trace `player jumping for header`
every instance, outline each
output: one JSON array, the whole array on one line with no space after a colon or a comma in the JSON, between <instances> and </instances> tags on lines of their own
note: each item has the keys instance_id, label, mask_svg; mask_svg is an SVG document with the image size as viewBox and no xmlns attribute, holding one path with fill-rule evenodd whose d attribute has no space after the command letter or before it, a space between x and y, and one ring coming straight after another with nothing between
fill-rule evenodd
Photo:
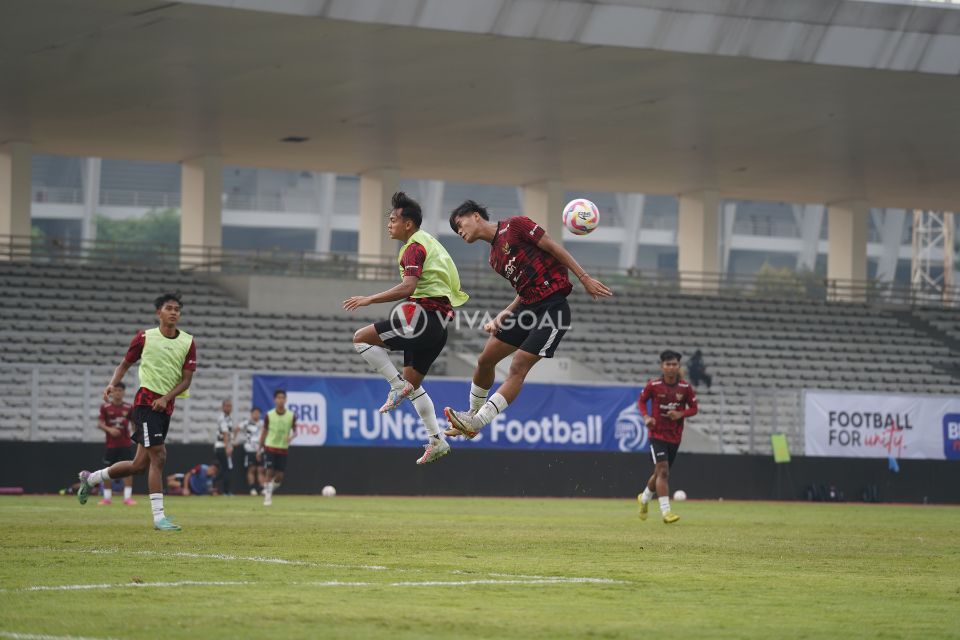
<instances>
[{"instance_id":1,"label":"player jumping for header","mask_svg":"<svg viewBox=\"0 0 960 640\"><path fill-rule=\"evenodd\" d=\"M575 274L585 289L595 300L614 295L607 286L590 276L564 248L546 234L545 230L528 217L518 216L491 223L487 210L475 201L467 200L453 211L450 217L450 226L468 244L480 240L492 243L488 262L494 270L509 281L517 293L516 299L483 327L491 335L478 359L471 386L469 411L455 411L445 407L445 414L452 428L471 439L516 398L530 369L542 358L551 358L572 320L567 298L573 287L568 277L568 269ZM514 353L507 377L491 397L486 398L494 382L496 364Z\"/></svg>"},{"instance_id":2,"label":"player jumping for header","mask_svg":"<svg viewBox=\"0 0 960 640\"><path fill-rule=\"evenodd\" d=\"M381 413L395 409L406 399L411 400L426 429L429 439L423 455L417 460L417 464L430 463L451 451L438 423L433 402L421 385L431 366L441 352L447 340L447 324L453 317L453 308L466 302L469 296L461 290L458 270L445 248L431 235L420 229L422 214L420 205L401 191L393 195L387 228L390 237L403 242L399 255L399 266L402 283L388 290L369 296L353 296L343 303L344 309L353 310L373 303L409 301L395 307L389 318L361 328L355 333L353 341L355 350L390 383L391 388ZM404 367L402 377L387 354L387 349L404 351Z\"/></svg>"}]
</instances>

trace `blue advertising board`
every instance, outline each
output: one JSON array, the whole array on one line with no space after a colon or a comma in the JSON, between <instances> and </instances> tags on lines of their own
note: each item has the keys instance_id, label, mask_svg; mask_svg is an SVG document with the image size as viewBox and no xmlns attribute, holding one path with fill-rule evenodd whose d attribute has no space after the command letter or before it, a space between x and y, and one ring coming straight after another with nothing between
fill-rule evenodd
<instances>
[{"instance_id":1,"label":"blue advertising board","mask_svg":"<svg viewBox=\"0 0 960 640\"><path fill-rule=\"evenodd\" d=\"M458 446L499 449L587 451L636 451L646 448L648 436L637 406L640 389L636 387L526 383L518 398L472 441L458 441ZM426 432L411 403L406 402L394 411L384 414L378 412L389 388L381 378L362 377L255 375L253 379L253 403L265 412L273 406L273 395L276 388L287 391L287 402L298 418L297 436L291 444L295 446L342 446L419 447L426 441ZM443 407L466 410L470 382L444 379L431 379L424 385L433 400L440 423L444 426Z\"/></svg>"}]
</instances>

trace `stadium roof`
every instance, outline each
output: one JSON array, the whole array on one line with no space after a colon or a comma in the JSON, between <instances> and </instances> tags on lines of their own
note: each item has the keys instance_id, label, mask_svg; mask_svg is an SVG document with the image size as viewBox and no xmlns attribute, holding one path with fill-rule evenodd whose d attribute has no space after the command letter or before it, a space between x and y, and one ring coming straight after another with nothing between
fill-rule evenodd
<instances>
[{"instance_id":1,"label":"stadium roof","mask_svg":"<svg viewBox=\"0 0 960 640\"><path fill-rule=\"evenodd\" d=\"M355 173L395 166L407 177L513 184L556 179L575 189L674 193L716 187L729 197L815 202L863 198L878 206L953 208L960 199L960 129L955 122L955 105L960 95L960 11L883 3L813 0L823 19L789 12L798 2L622 0L618 2L473 0L468 30L457 12L438 7L465 6L460 0L355 0L278 0L268 5L256 0L209 0L203 4L129 0L4 0L0 8L0 140L29 140L37 152L170 161L215 153L231 164ZM760 11L776 31L740 34L740 48L724 45L738 25L758 22L749 11ZM803 32L821 33L816 47L777 47L778 36ZM657 12L659 31L648 26L634 11ZM235 6L286 9L285 13L237 10ZM857 43L872 45L870 62L863 58ZM485 23L478 7L499 7ZM300 144L280 141L290 135L309 138ZM631 35L644 28L658 42ZM600 24L593 10L609 12Z\"/></svg>"}]
</instances>

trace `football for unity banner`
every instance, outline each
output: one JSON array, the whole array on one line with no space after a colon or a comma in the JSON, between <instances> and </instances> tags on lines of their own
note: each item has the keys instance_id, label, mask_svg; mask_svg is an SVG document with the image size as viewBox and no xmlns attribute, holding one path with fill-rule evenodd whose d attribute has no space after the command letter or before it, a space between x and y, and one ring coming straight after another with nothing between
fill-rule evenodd
<instances>
[{"instance_id":1,"label":"football for unity banner","mask_svg":"<svg viewBox=\"0 0 960 640\"><path fill-rule=\"evenodd\" d=\"M960 398L947 396L911 396L879 395L817 391L806 391L804 395L805 451L808 456L902 458L927 459L960 459Z\"/></svg>"},{"instance_id":2,"label":"football for unity banner","mask_svg":"<svg viewBox=\"0 0 960 640\"><path fill-rule=\"evenodd\" d=\"M629 386L564 385L526 383L518 398L472 441L458 440L456 446L503 449L601 451L646 451L648 444L648 434L636 404L641 388ZM382 378L310 376L254 375L253 380L253 404L265 412L273 407L273 394L276 389L287 390L287 404L297 416L297 436L291 444L295 446L351 446L420 447L426 440L426 432L411 403L405 401L397 410L384 414L378 413L389 388ZM470 381L429 378L424 385L433 400L441 427L445 425L443 407L466 410Z\"/></svg>"}]
</instances>

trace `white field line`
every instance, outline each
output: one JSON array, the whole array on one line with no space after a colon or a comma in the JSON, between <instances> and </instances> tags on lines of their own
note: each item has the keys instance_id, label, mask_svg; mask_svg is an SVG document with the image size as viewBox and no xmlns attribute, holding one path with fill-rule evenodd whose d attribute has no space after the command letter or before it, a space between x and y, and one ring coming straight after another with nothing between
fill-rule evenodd
<instances>
[{"instance_id":1,"label":"white field line","mask_svg":"<svg viewBox=\"0 0 960 640\"><path fill-rule=\"evenodd\" d=\"M108 638L95 638L76 636L53 635L43 634L23 633L0 630L0 638L5 638L13 640L111 640Z\"/></svg>"},{"instance_id":2,"label":"white field line","mask_svg":"<svg viewBox=\"0 0 960 640\"><path fill-rule=\"evenodd\" d=\"M397 568L380 565L357 565L317 562L258 556L239 556L217 553L138 551L129 551L117 549L65 549L49 547L43 550L73 553L104 554L114 555L118 554L156 557L209 559L233 562L248 562L307 567L421 573L424 569L408 568ZM531 581L535 584L540 584L559 581L604 584L624 584L630 582L602 578L563 576L529 575L504 573L483 573L461 570L451 570L452 575L483 575L491 577ZM367 586L368 583L330 581L322 583L306 583L309 584L321 584ZM458 582L442 582L438 584L462 585L484 583L473 580ZM406 583L369 583L369 585L381 585L402 586ZM418 582L417 585L427 584Z\"/></svg>"},{"instance_id":3,"label":"white field line","mask_svg":"<svg viewBox=\"0 0 960 640\"><path fill-rule=\"evenodd\" d=\"M284 583L291 586L336 587L403 587L494 586L499 585L520 586L578 584L624 584L624 582L610 579L594 578L559 578L537 579L484 579L447 581L439 580L389 582L385 583L361 581L325 581ZM245 586L265 584L251 581L178 581L174 582L144 582L58 585L44 585L27 587L16 589L0 589L4 593L18 592L100 590L127 588L170 588L188 586L208 587L227 586Z\"/></svg>"}]
</instances>

